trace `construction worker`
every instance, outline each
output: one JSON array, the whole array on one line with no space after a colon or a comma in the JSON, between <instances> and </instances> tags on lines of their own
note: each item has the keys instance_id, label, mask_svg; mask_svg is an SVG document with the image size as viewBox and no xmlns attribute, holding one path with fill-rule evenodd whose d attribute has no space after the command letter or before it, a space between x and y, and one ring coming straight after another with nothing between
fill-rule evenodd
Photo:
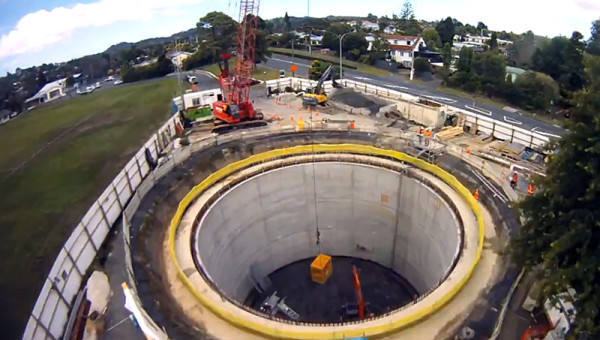
<instances>
[{"instance_id":1,"label":"construction worker","mask_svg":"<svg viewBox=\"0 0 600 340\"><path fill-rule=\"evenodd\" d=\"M480 195L479 192L478 188L476 188L474 193L473 196L475 200L479 200Z\"/></svg>"},{"instance_id":2,"label":"construction worker","mask_svg":"<svg viewBox=\"0 0 600 340\"><path fill-rule=\"evenodd\" d=\"M515 190L518 184L519 177L517 173L515 172L514 171L512 178L510 182L510 185L513 190Z\"/></svg>"},{"instance_id":3,"label":"construction worker","mask_svg":"<svg viewBox=\"0 0 600 340\"><path fill-rule=\"evenodd\" d=\"M533 182L530 182L528 185L527 189L527 193L530 197L531 196L535 193L536 189L536 187Z\"/></svg>"},{"instance_id":4,"label":"construction worker","mask_svg":"<svg viewBox=\"0 0 600 340\"><path fill-rule=\"evenodd\" d=\"M423 135L424 131L422 127L419 127L418 134L419 145L420 144L422 144L423 139Z\"/></svg>"}]
</instances>

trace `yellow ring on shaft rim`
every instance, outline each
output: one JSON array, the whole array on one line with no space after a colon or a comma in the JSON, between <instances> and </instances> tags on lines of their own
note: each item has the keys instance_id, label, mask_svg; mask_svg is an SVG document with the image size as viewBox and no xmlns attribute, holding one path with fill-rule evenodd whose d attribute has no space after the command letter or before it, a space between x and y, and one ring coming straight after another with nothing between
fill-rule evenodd
<instances>
[{"instance_id":1,"label":"yellow ring on shaft rim","mask_svg":"<svg viewBox=\"0 0 600 340\"><path fill-rule=\"evenodd\" d=\"M452 175L435 165L401 152L362 145L350 144L318 144L314 145L305 145L273 150L258 154L237 162L232 163L215 172L193 188L180 202L176 212L170 223L169 238L169 249L179 277L194 296L206 307L219 317L235 326L266 336L281 339L336 339L341 335L345 337L355 337L374 336L386 334L401 330L412 324L429 316L440 309L454 297L466 283L472 275L480 259L483 248L484 234L485 230L480 206L468 190ZM175 248L175 240L177 229L185 212L192 201L213 184L235 172L255 164L287 156L322 152L337 153L347 153L389 157L412 165L427 172L434 174L455 190L469 205L477 218L479 233L479 240L475 260L465 276L443 296L432 304L408 316L395 320L389 324L367 327L357 330L349 330L340 335L330 330L316 331L313 327L310 332L293 331L271 327L248 320L216 304L209 298L198 291L183 271L177 258Z\"/></svg>"}]
</instances>

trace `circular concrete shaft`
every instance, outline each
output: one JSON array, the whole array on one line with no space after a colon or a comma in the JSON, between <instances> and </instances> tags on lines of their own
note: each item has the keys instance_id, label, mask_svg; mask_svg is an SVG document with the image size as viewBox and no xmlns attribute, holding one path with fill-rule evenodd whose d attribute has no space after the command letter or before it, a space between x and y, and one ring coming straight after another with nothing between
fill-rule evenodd
<instances>
[{"instance_id":1,"label":"circular concrete shaft","mask_svg":"<svg viewBox=\"0 0 600 340\"><path fill-rule=\"evenodd\" d=\"M316 256L320 252L328 255L353 257L373 261L391 269L403 277L422 295L435 289L451 269L459 253L461 244L461 225L447 202L426 184L405 174L384 168L361 164L340 162L316 162L287 166L271 170L247 179L233 187L212 204L201 220L196 232L196 247L197 261L213 283L228 297L242 303L255 286L267 286L266 277L274 271L296 261ZM317 245L317 225L320 236L320 245ZM300 316L305 320L310 320L310 316Z\"/></svg>"},{"instance_id":2,"label":"circular concrete shaft","mask_svg":"<svg viewBox=\"0 0 600 340\"><path fill-rule=\"evenodd\" d=\"M463 308L455 308L477 297L460 293L462 302L455 304L452 300L473 274L481 255L485 228L480 207L469 191L452 176L436 166L399 152L352 144L327 145L323 144L287 148L268 151L225 166L194 187L182 200L171 222L166 247L175 267L167 269L167 277L178 302L190 317L219 338L337 339L390 334L425 333L432 335L442 332ZM240 303L262 276L295 260L315 256L318 252L316 228L319 224L321 251L328 254L356 257L376 262L394 269L415 286L421 295L418 300L388 313L361 321L331 324L299 323L271 317L257 312ZM413 326L422 321L430 325L430 319L436 326L424 329ZM189 296L195 297L198 301L190 301Z\"/></svg>"}]
</instances>

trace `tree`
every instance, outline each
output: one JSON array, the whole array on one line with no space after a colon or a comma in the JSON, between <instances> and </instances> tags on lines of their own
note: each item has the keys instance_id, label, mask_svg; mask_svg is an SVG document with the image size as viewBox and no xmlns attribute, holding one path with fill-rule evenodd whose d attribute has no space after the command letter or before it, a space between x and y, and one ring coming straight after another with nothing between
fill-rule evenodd
<instances>
[{"instance_id":1,"label":"tree","mask_svg":"<svg viewBox=\"0 0 600 340\"><path fill-rule=\"evenodd\" d=\"M565 90L571 92L577 91L583 88L585 84L584 57L584 53L586 45L583 41L583 36L580 32L574 31L564 52L564 60L566 64L566 72L562 75L558 81Z\"/></svg>"},{"instance_id":2,"label":"tree","mask_svg":"<svg viewBox=\"0 0 600 340\"><path fill-rule=\"evenodd\" d=\"M47 83L47 79L45 74L44 71L40 70L37 74L37 81L38 89L40 89Z\"/></svg>"},{"instance_id":3,"label":"tree","mask_svg":"<svg viewBox=\"0 0 600 340\"><path fill-rule=\"evenodd\" d=\"M536 48L535 45L535 36L532 31L528 31L523 34L521 38L516 41L509 47L510 63L515 66L526 67L530 66L532 63L532 56Z\"/></svg>"},{"instance_id":4,"label":"tree","mask_svg":"<svg viewBox=\"0 0 600 340\"><path fill-rule=\"evenodd\" d=\"M309 79L314 80L319 80L328 67L332 64L325 62L323 62L318 60L314 60L311 65L309 69Z\"/></svg>"},{"instance_id":5,"label":"tree","mask_svg":"<svg viewBox=\"0 0 600 340\"><path fill-rule=\"evenodd\" d=\"M345 33L352 32L352 27L349 25L339 22L335 22L332 24L328 26L330 27L327 27L327 32L330 32L337 35L341 35Z\"/></svg>"},{"instance_id":6,"label":"tree","mask_svg":"<svg viewBox=\"0 0 600 340\"><path fill-rule=\"evenodd\" d=\"M548 74L560 84L561 92L566 98L571 98L574 91L581 89L585 84L583 60L583 53L586 45L582 42L582 35L578 32L573 32L570 39L563 37L555 37L535 51L532 57L533 65L535 70Z\"/></svg>"},{"instance_id":7,"label":"tree","mask_svg":"<svg viewBox=\"0 0 600 340\"><path fill-rule=\"evenodd\" d=\"M343 45L343 52L346 53L352 50L358 50L359 56L366 53L368 47L368 43L366 40L365 35L361 33L354 32L349 34L344 38Z\"/></svg>"},{"instance_id":8,"label":"tree","mask_svg":"<svg viewBox=\"0 0 600 340\"><path fill-rule=\"evenodd\" d=\"M442 45L440 37L437 31L433 28L426 28L422 33L422 37L424 40L428 48L434 51L436 51L442 47Z\"/></svg>"},{"instance_id":9,"label":"tree","mask_svg":"<svg viewBox=\"0 0 600 340\"><path fill-rule=\"evenodd\" d=\"M598 246L600 239L599 223L600 219L600 173L598 163L600 156L600 100L600 57L586 57L587 88L575 96L576 104L569 126L569 132L550 146L559 151L550 156L545 177L536 179L537 192L523 201L521 205L523 217L525 222L511 245L514 260L529 269L542 265L542 270L538 272L538 279L542 286L542 299L548 298L572 288L576 293L574 302L577 323L574 328L573 338L586 334L588 339L598 339L600 335L600 273L600 252Z\"/></svg>"},{"instance_id":10,"label":"tree","mask_svg":"<svg viewBox=\"0 0 600 340\"><path fill-rule=\"evenodd\" d=\"M339 37L333 33L328 31L323 35L322 43L323 47L328 48L333 51L338 51L339 47Z\"/></svg>"},{"instance_id":11,"label":"tree","mask_svg":"<svg viewBox=\"0 0 600 340\"><path fill-rule=\"evenodd\" d=\"M452 51L451 44L447 43L446 43L443 48L442 51L444 63L444 67L448 67L451 65L452 61Z\"/></svg>"},{"instance_id":12,"label":"tree","mask_svg":"<svg viewBox=\"0 0 600 340\"><path fill-rule=\"evenodd\" d=\"M377 23L378 19L378 17L377 16L372 14L373 13L369 13L366 18L368 22L369 21L373 23Z\"/></svg>"},{"instance_id":13,"label":"tree","mask_svg":"<svg viewBox=\"0 0 600 340\"><path fill-rule=\"evenodd\" d=\"M521 96L519 98L520 102L514 104L523 105L528 109L543 110L547 109L550 105L552 101L558 97L559 88L557 84L552 78L545 74L537 72L528 71L518 77L515 82L516 89L520 92Z\"/></svg>"},{"instance_id":14,"label":"tree","mask_svg":"<svg viewBox=\"0 0 600 340\"><path fill-rule=\"evenodd\" d=\"M398 22L398 27L407 35L418 35L421 30L417 20L416 20L414 12L410 0L406 0L403 4L403 8L402 8Z\"/></svg>"},{"instance_id":15,"label":"tree","mask_svg":"<svg viewBox=\"0 0 600 340\"><path fill-rule=\"evenodd\" d=\"M491 36L491 40L490 38L489 43L490 50L495 51L498 49L498 44L496 32L493 32Z\"/></svg>"},{"instance_id":16,"label":"tree","mask_svg":"<svg viewBox=\"0 0 600 340\"><path fill-rule=\"evenodd\" d=\"M487 25L486 25L482 22L478 22L478 23L476 27L478 31L485 30L487 30L488 29Z\"/></svg>"},{"instance_id":17,"label":"tree","mask_svg":"<svg viewBox=\"0 0 600 340\"><path fill-rule=\"evenodd\" d=\"M414 63L414 70L416 74L431 73L431 66L427 59L423 58L415 58Z\"/></svg>"},{"instance_id":18,"label":"tree","mask_svg":"<svg viewBox=\"0 0 600 340\"><path fill-rule=\"evenodd\" d=\"M489 96L499 96L503 95L506 76L506 60L503 54L497 53L493 51L489 51L476 54L472 62L472 68L479 78L481 82L481 88L484 93Z\"/></svg>"},{"instance_id":19,"label":"tree","mask_svg":"<svg viewBox=\"0 0 600 340\"><path fill-rule=\"evenodd\" d=\"M238 26L237 22L227 15L221 12L210 12L200 19L200 20L197 24L197 28L199 39L199 41L205 41L204 46L212 51L214 56L218 56L226 52L230 52L235 45Z\"/></svg>"},{"instance_id":20,"label":"tree","mask_svg":"<svg viewBox=\"0 0 600 340\"><path fill-rule=\"evenodd\" d=\"M592 23L590 40L588 40L587 51L588 53L593 55L600 56L600 19L596 20Z\"/></svg>"},{"instance_id":21,"label":"tree","mask_svg":"<svg viewBox=\"0 0 600 340\"><path fill-rule=\"evenodd\" d=\"M448 43L451 47L453 43L454 33L454 25L451 17L447 17L447 18L441 21L437 24L435 28L439 35L441 40L441 43L444 45Z\"/></svg>"},{"instance_id":22,"label":"tree","mask_svg":"<svg viewBox=\"0 0 600 340\"><path fill-rule=\"evenodd\" d=\"M285 32L289 32L293 29L292 28L289 17L287 12L285 12L285 15L283 20L284 24Z\"/></svg>"},{"instance_id":23,"label":"tree","mask_svg":"<svg viewBox=\"0 0 600 340\"><path fill-rule=\"evenodd\" d=\"M460 87L467 91L475 92L479 89L480 85L479 78L473 70L473 56L474 52L472 48L463 47L460 51L459 58L457 65L457 70L448 80L448 85L455 87Z\"/></svg>"}]
</instances>

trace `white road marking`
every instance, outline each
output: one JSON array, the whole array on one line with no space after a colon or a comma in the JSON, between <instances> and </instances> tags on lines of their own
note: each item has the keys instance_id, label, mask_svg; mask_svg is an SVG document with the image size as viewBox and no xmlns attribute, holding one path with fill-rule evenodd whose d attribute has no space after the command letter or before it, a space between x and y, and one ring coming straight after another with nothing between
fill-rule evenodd
<instances>
[{"instance_id":1,"label":"white road marking","mask_svg":"<svg viewBox=\"0 0 600 340\"><path fill-rule=\"evenodd\" d=\"M299 63L291 61L281 59L277 58L269 58L269 59L286 63L290 64L294 64L300 66L310 67L310 65L306 64Z\"/></svg>"},{"instance_id":2,"label":"white road marking","mask_svg":"<svg viewBox=\"0 0 600 340\"><path fill-rule=\"evenodd\" d=\"M436 96L424 95L424 97L443 102L451 103L455 103L458 101L449 98Z\"/></svg>"},{"instance_id":3,"label":"white road marking","mask_svg":"<svg viewBox=\"0 0 600 340\"><path fill-rule=\"evenodd\" d=\"M472 110L476 112L490 116L492 116L492 112L488 110L477 108L473 106L465 105L466 108Z\"/></svg>"},{"instance_id":4,"label":"white road marking","mask_svg":"<svg viewBox=\"0 0 600 340\"><path fill-rule=\"evenodd\" d=\"M522 125L523 123L519 121L509 117L505 116L503 116L504 121L505 121L512 124L518 125Z\"/></svg>"},{"instance_id":5,"label":"white road marking","mask_svg":"<svg viewBox=\"0 0 600 340\"><path fill-rule=\"evenodd\" d=\"M550 137L561 138L561 136L553 134L543 131L541 131L539 127L535 127L530 130L533 132L535 132L542 135Z\"/></svg>"}]
</instances>

